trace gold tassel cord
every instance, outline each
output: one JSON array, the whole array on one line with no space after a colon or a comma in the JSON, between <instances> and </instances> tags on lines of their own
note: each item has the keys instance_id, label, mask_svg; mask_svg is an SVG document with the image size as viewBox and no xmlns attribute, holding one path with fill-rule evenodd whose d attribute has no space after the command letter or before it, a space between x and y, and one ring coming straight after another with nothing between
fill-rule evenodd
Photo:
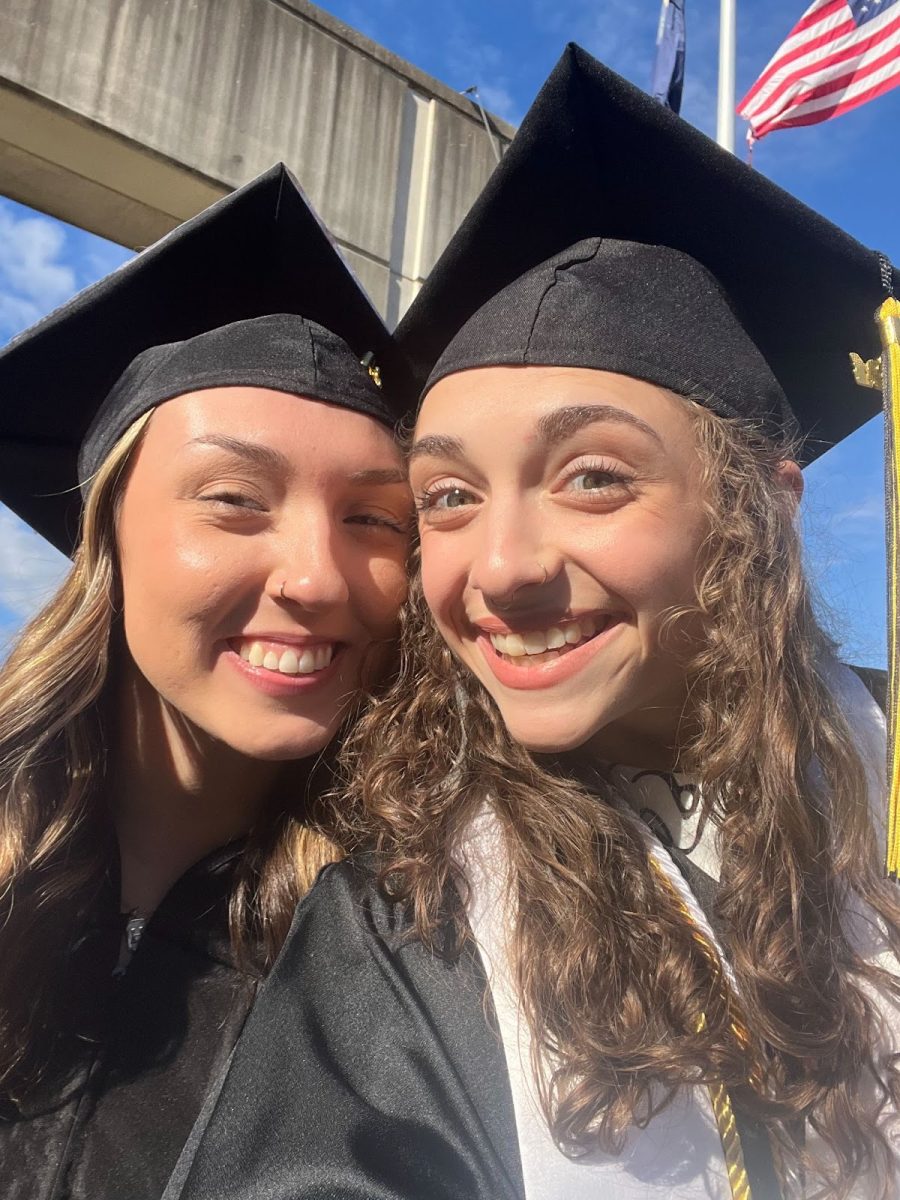
<instances>
[{"instance_id":1,"label":"gold tassel cord","mask_svg":"<svg viewBox=\"0 0 900 1200\"><path fill-rule=\"evenodd\" d=\"M752 1194L744 1160L741 1141L730 1097L727 1090L722 1083L708 1085L708 1092L722 1146L731 1193L734 1200L752 1200ZM706 1028L706 1017L702 1013L696 1028L698 1032Z\"/></svg>"},{"instance_id":2,"label":"gold tassel cord","mask_svg":"<svg viewBox=\"0 0 900 1200\"><path fill-rule=\"evenodd\" d=\"M898 537L900 533L900 300L891 297L883 302L876 315L882 346L881 375L885 421L885 467L887 519L886 528L888 596L888 789L887 872L895 881L900 873L900 689L898 649L898 609L900 605L898 571Z\"/></svg>"},{"instance_id":3,"label":"gold tassel cord","mask_svg":"<svg viewBox=\"0 0 900 1200\"><path fill-rule=\"evenodd\" d=\"M753 1200L744 1159L741 1141L730 1097L724 1084L708 1084L708 1092L722 1147L731 1193L733 1200ZM717 950L697 927L688 908L657 863L651 858L651 867L690 926L693 939L700 950L722 990L729 1015L731 1029L739 1045L752 1058L749 1032L737 1013L735 1000L724 978ZM762 1086L762 1073L758 1064L752 1063L749 1078L758 1091ZM697 1032L704 1030L707 1025L705 1014L701 1014L697 1023Z\"/></svg>"}]
</instances>

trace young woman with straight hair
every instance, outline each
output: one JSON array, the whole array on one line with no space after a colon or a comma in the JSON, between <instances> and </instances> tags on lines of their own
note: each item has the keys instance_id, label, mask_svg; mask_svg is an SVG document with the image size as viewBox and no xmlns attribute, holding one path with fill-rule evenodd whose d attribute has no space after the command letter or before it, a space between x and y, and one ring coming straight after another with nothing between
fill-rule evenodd
<instances>
[{"instance_id":1,"label":"young woman with straight hair","mask_svg":"<svg viewBox=\"0 0 900 1200\"><path fill-rule=\"evenodd\" d=\"M158 1200L209 1087L232 1049L257 989L278 955L296 905L325 863L341 856L326 792L334 743L364 688L373 686L392 659L398 608L404 596L410 503L393 431L397 415L371 356L392 380L388 334L284 168L279 166L196 218L25 334L0 356L1 494L25 519L67 551L80 518L71 571L56 595L25 628L0 672L0 1195L6 1200Z\"/></svg>"}]
</instances>

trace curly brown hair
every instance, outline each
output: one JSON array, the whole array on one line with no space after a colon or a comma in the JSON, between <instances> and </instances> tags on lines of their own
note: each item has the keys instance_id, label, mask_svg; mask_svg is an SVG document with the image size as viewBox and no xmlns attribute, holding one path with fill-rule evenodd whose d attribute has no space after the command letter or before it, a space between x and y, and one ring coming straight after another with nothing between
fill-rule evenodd
<instances>
[{"instance_id":1,"label":"curly brown hair","mask_svg":"<svg viewBox=\"0 0 900 1200\"><path fill-rule=\"evenodd\" d=\"M648 858L631 822L617 808L611 782L584 787L575 759L539 759L511 740L489 695L444 645L428 614L417 569L403 623L399 679L359 723L342 751L349 821L375 832L384 856L384 886L409 905L417 935L438 950L447 897L466 887L453 849L488 796L504 831L516 914L511 956L521 1001L532 1031L536 1070L547 1120L561 1148L576 1155L597 1147L619 1153L629 1126L642 1127L686 1085L724 1083L736 1104L767 1126L783 1180L802 1170L808 1188L840 1198L864 1175L878 1197L891 1195L892 1153L882 1126L886 1105L900 1101L900 1071L878 1048L873 988L900 1000L896 977L860 957L848 932L847 905L865 906L878 917L895 956L900 952L900 903L880 871L863 762L823 673L834 647L815 618L794 513L778 471L790 448L769 443L753 428L685 400L693 416L709 532L699 565L692 618L705 632L686 662L691 720L683 723L677 767L702 779L705 816L720 831L721 879L717 904L752 1046L744 1048L732 1033L730 1006L719 977ZM462 906L455 913L457 945L468 935ZM812 1153L803 1144L815 1139L828 1153ZM667 620L674 632L687 609Z\"/></svg>"}]
</instances>

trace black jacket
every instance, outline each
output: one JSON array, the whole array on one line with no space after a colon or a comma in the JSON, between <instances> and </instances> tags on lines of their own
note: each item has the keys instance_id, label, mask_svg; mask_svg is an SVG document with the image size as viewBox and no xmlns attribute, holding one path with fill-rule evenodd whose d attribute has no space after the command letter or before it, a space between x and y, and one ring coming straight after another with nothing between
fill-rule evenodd
<instances>
[{"instance_id":1,"label":"black jacket","mask_svg":"<svg viewBox=\"0 0 900 1200\"><path fill-rule=\"evenodd\" d=\"M195 866L173 887L147 925L123 978L113 979L124 923L118 912L118 885L111 879L94 921L79 942L70 979L72 1020L59 1049L70 1070L19 1105L0 1097L0 1199L5 1200L158 1200L211 1084L225 1065L254 998L259 974L254 966L239 971L232 960L227 927L227 901L240 851L234 847L219 851Z\"/></svg>"},{"instance_id":2,"label":"black jacket","mask_svg":"<svg viewBox=\"0 0 900 1200\"><path fill-rule=\"evenodd\" d=\"M409 936L408 923L399 907L384 900L367 865L346 862L325 869L312 892L301 902L280 958L262 989L226 1072L221 1077L189 1139L163 1200L524 1200L524 1186L506 1062L480 957L471 942L456 962L442 961ZM766 1138L742 1117L739 1122L754 1198L769 1200L779 1194Z\"/></svg>"},{"instance_id":3,"label":"black jacket","mask_svg":"<svg viewBox=\"0 0 900 1200\"><path fill-rule=\"evenodd\" d=\"M209 1101L164 1197L169 1200L522 1200L523 1190L513 1109L501 1040L496 1030L479 956L471 945L453 964L438 958L407 937L407 925L398 907L384 900L365 868L343 863L325 869L311 893L301 902L283 952L261 992L218 1091Z\"/></svg>"}]
</instances>

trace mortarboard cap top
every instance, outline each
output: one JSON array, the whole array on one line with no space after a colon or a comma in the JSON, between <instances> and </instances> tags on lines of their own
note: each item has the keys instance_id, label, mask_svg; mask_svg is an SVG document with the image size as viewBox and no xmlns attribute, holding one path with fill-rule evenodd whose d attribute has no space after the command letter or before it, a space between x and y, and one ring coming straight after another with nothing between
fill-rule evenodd
<instances>
[{"instance_id":1,"label":"mortarboard cap top","mask_svg":"<svg viewBox=\"0 0 900 1200\"><path fill-rule=\"evenodd\" d=\"M654 302L659 316L669 307L666 337L646 340L644 352L660 372L676 365L702 401L723 385L732 399L739 393L741 370L748 386L749 404L735 409L754 417L773 377L787 401L783 429L802 434L804 462L812 460L879 411L878 396L857 386L848 363L850 351L872 359L880 350L873 314L884 294L879 257L577 47L570 45L542 88L499 166L431 273L394 335L412 363L420 390L462 329L487 302L539 265L590 237L680 250L709 271L727 297L713 332L705 328L708 296L698 306L671 268L672 260L660 257L655 268L660 284L671 288ZM731 312L760 356L743 353L703 375L716 355L738 351L741 340L733 329L719 348L726 312ZM575 334L560 321L555 329L561 345L570 343ZM622 292L614 299L625 315L634 300ZM593 321L599 315L585 302L579 310ZM615 280L611 274L603 282L611 301ZM639 328L628 334L636 357ZM889 278L900 292L900 274L893 270ZM467 333L471 346L476 342L475 321ZM487 355L488 326L480 337ZM695 343L693 366L687 353ZM612 332L614 317L603 318Z\"/></svg>"},{"instance_id":2,"label":"mortarboard cap top","mask_svg":"<svg viewBox=\"0 0 900 1200\"><path fill-rule=\"evenodd\" d=\"M280 163L182 225L104 279L85 290L0 351L0 499L64 552L71 553L77 534L80 506L79 484L94 472L114 442L141 413L165 400L205 386L262 386L308 396L366 413L391 426L403 415L398 396L410 393L404 363L382 321L288 170Z\"/></svg>"}]
</instances>

